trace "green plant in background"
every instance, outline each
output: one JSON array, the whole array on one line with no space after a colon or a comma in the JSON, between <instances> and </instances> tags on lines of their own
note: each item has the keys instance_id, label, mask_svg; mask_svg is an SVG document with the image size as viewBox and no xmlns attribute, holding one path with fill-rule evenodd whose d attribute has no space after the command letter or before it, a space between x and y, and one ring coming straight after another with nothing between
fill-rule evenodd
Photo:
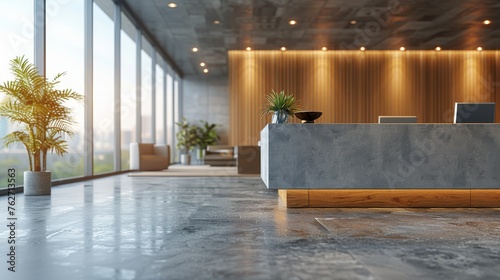
<instances>
[{"instance_id":1,"label":"green plant in background","mask_svg":"<svg viewBox=\"0 0 500 280\"><path fill-rule=\"evenodd\" d=\"M177 146L181 151L181 152L185 154L190 152L198 143L198 127L195 125L191 125L184 117L181 122L176 123L177 126L179 126L179 130L176 135L177 142Z\"/></svg>"},{"instance_id":2,"label":"green plant in background","mask_svg":"<svg viewBox=\"0 0 500 280\"><path fill-rule=\"evenodd\" d=\"M200 149L201 150L206 150L207 146L216 144L217 142L220 138L218 135L216 130L217 124L209 124L208 122L201 120L202 126L198 126L198 140L197 145Z\"/></svg>"},{"instance_id":3,"label":"green plant in background","mask_svg":"<svg viewBox=\"0 0 500 280\"><path fill-rule=\"evenodd\" d=\"M284 90L279 91L281 92L275 92L273 89L266 97L266 101L264 107L261 111L261 117L269 113L274 113L285 118L285 123L288 116L293 117L295 112L300 110L297 104L297 101L294 96L290 94L286 94ZM273 117L273 122L275 122L274 119Z\"/></svg>"},{"instance_id":4,"label":"green plant in background","mask_svg":"<svg viewBox=\"0 0 500 280\"><path fill-rule=\"evenodd\" d=\"M49 80L40 75L36 67L23 56L11 60L10 68L15 80L5 82L0 86L0 90L6 94L0 105L0 117L5 117L14 125L20 128L8 134L3 138L5 147L17 142L22 143L25 147L28 155L30 171L47 171L47 152L54 152L60 156L67 153L67 143L63 136L67 135L73 138L74 132L72 128L75 123L72 117L71 108L66 106L67 102L73 100L82 102L84 97L70 89L55 89L64 73L57 74L54 79Z\"/></svg>"}]
</instances>

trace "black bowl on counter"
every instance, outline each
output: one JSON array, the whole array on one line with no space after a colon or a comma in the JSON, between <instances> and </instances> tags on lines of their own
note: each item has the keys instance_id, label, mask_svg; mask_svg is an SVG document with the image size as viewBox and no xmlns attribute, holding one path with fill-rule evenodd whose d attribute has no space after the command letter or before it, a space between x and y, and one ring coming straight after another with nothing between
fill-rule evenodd
<instances>
[{"instance_id":1,"label":"black bowl on counter","mask_svg":"<svg viewBox=\"0 0 500 280\"><path fill-rule=\"evenodd\" d=\"M304 123L314 123L314 120L318 119L322 114L322 112L316 111L297 111L299 112L295 112L295 116L301 120L303 124Z\"/></svg>"}]
</instances>

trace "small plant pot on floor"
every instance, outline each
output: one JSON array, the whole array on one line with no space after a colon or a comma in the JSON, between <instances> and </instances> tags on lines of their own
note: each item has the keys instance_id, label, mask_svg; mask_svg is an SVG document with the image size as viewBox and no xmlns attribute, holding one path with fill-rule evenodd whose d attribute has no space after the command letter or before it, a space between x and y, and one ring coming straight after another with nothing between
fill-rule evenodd
<instances>
[{"instance_id":1,"label":"small plant pot on floor","mask_svg":"<svg viewBox=\"0 0 500 280\"><path fill-rule=\"evenodd\" d=\"M24 173L24 194L30 196L47 195L51 195L51 171L38 172L26 171Z\"/></svg>"}]
</instances>

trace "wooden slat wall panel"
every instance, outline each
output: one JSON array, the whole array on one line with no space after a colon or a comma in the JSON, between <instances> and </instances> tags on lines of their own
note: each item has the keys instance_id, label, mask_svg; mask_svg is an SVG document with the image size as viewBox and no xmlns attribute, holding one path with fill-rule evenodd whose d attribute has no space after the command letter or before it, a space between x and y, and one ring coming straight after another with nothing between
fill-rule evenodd
<instances>
[{"instance_id":1,"label":"wooden slat wall panel","mask_svg":"<svg viewBox=\"0 0 500 280\"><path fill-rule=\"evenodd\" d=\"M265 95L273 89L277 91L284 90L295 95L301 101L302 109L323 111L323 115L316 123L376 123L379 115L416 115L420 123L443 123L452 122L453 118L454 102L477 101L485 102L494 101L500 104L500 56L498 51L404 51L285 51L229 51L229 85L231 110L229 140L231 145L255 145L259 139L260 131L271 119L271 115L261 118L259 113L264 103ZM496 111L496 121L500 123L500 110ZM299 123L298 119L292 119L291 123Z\"/></svg>"}]
</instances>

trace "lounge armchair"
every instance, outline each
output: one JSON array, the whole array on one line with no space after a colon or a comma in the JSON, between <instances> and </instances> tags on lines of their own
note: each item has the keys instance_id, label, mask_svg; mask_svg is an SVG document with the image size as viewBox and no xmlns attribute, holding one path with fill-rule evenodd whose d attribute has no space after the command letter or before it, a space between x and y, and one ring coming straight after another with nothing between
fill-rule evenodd
<instances>
[{"instance_id":1,"label":"lounge armchair","mask_svg":"<svg viewBox=\"0 0 500 280\"><path fill-rule=\"evenodd\" d=\"M160 170L167 169L170 164L170 147L165 144L141 143L130 143L130 170L149 171L155 171Z\"/></svg>"}]
</instances>

